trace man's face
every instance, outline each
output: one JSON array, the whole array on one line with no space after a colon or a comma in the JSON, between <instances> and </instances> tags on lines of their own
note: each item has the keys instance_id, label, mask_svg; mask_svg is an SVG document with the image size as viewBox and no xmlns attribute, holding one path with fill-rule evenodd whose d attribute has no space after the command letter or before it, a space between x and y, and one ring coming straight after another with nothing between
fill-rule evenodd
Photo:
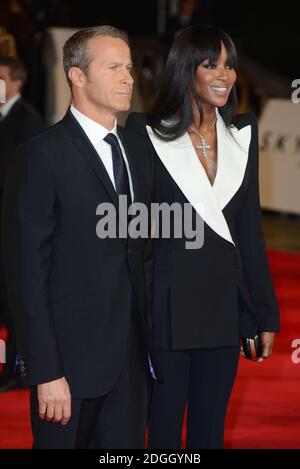
<instances>
[{"instance_id":1,"label":"man's face","mask_svg":"<svg viewBox=\"0 0 300 469\"><path fill-rule=\"evenodd\" d=\"M19 80L12 80L10 76L10 69L8 66L4 65L0 65L0 79L4 80L5 84L6 90L5 100L7 101L11 98L16 95L20 92L21 85L21 81Z\"/></svg>"},{"instance_id":2,"label":"man's face","mask_svg":"<svg viewBox=\"0 0 300 469\"><path fill-rule=\"evenodd\" d=\"M125 111L129 109L131 101L133 83L133 79L131 73L132 64L130 50L126 42L119 38L103 36L97 36L89 40L88 45L88 50L91 60L88 70L85 76L84 85L82 89L86 100L96 108L98 112L113 115L120 111Z\"/></svg>"}]
</instances>

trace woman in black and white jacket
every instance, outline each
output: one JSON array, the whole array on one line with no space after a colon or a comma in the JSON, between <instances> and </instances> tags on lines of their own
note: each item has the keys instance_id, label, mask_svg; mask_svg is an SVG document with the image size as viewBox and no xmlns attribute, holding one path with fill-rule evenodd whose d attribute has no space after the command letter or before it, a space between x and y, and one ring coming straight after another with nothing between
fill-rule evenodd
<instances>
[{"instance_id":1,"label":"woman in black and white jacket","mask_svg":"<svg viewBox=\"0 0 300 469\"><path fill-rule=\"evenodd\" d=\"M169 53L160 90L152 115L132 114L127 121L127 127L151 139L155 162L155 202L181 205L190 204L192 211L191 224L203 228L204 239L201 248L187 249L187 236L176 237L173 230L167 238L156 232L154 244L153 314L152 319L153 343L162 379L154 385L149 426L149 448L180 448L182 424L186 402L188 407L187 448L222 448L224 443L224 419L238 364L241 337L259 334L262 342L263 354L260 361L271 356L275 332L279 330L279 314L261 231L258 180L258 141L257 122L253 115L247 114L234 116L237 60L235 47L228 35L217 28L206 25L195 25L181 31L177 36Z\"/></svg>"}]
</instances>

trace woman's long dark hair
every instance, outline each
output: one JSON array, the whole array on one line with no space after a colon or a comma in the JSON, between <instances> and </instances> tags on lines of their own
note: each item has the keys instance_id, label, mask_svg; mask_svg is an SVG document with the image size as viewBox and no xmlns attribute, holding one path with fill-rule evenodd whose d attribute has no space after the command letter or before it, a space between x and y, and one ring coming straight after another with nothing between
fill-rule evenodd
<instances>
[{"instance_id":1,"label":"woman's long dark hair","mask_svg":"<svg viewBox=\"0 0 300 469\"><path fill-rule=\"evenodd\" d=\"M197 24L186 28L179 32L174 41L169 53L163 74L161 86L153 109L149 117L149 122L154 132L163 140L174 140L184 134L193 121L193 101L197 104L200 114L200 119L203 120L203 108L195 87L195 76L197 68L206 58L211 62L216 62L221 52L221 43L223 43L228 55L228 65L237 70L237 55L235 47L230 37L221 29L208 25ZM232 87L226 106L218 109L227 127L232 124L233 115L237 102L235 87ZM170 122L165 123L166 119Z\"/></svg>"}]
</instances>

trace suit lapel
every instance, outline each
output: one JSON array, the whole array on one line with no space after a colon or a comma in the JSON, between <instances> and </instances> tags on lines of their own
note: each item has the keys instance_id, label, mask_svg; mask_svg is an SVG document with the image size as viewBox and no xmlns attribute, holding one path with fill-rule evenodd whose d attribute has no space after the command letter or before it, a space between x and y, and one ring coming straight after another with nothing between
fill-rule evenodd
<instances>
[{"instance_id":1,"label":"suit lapel","mask_svg":"<svg viewBox=\"0 0 300 469\"><path fill-rule=\"evenodd\" d=\"M147 126L148 134L157 154L173 179L196 211L212 230L227 241L234 244L225 218L222 211L226 205L241 185L244 175L248 157L248 151L251 138L251 127L247 126L239 131L233 127L234 140L227 130L220 116L218 115L217 133L218 139L218 168L214 186L212 187L203 167L199 161L191 141L187 133L173 142L164 142L155 135L151 128Z\"/></svg>"},{"instance_id":2,"label":"suit lapel","mask_svg":"<svg viewBox=\"0 0 300 469\"><path fill-rule=\"evenodd\" d=\"M17 114L24 104L22 97L20 97L13 105L10 109L7 115L4 117L3 118L1 122L4 124L5 123L9 123L12 117L13 118Z\"/></svg>"},{"instance_id":3,"label":"suit lapel","mask_svg":"<svg viewBox=\"0 0 300 469\"><path fill-rule=\"evenodd\" d=\"M217 114L218 157L218 164L216 177L213 186L213 190L221 208L223 210L233 197L240 187L244 178L248 160L251 137L251 125L246 126L239 130L235 126L231 127L230 132L226 127L223 120L219 114Z\"/></svg>"},{"instance_id":4,"label":"suit lapel","mask_svg":"<svg viewBox=\"0 0 300 469\"><path fill-rule=\"evenodd\" d=\"M93 146L85 133L82 128L69 111L68 111L62 121L64 125L67 129L71 136L74 144L79 151L80 154L86 161L103 185L113 202L117 205L118 203L118 199L117 194L111 181L106 169Z\"/></svg>"}]
</instances>

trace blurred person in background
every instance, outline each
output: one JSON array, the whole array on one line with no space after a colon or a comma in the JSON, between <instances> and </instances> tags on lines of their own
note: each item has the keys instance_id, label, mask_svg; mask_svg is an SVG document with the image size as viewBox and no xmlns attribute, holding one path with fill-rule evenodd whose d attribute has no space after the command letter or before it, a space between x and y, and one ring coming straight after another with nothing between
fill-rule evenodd
<instances>
[{"instance_id":1,"label":"blurred person in background","mask_svg":"<svg viewBox=\"0 0 300 469\"><path fill-rule=\"evenodd\" d=\"M164 39L168 46L171 46L176 35L180 30L184 28L200 22L203 23L211 23L213 15L214 7L211 0L180 0L179 5L179 10L177 14L173 14L169 16L166 22L165 32Z\"/></svg>"},{"instance_id":2,"label":"blurred person in background","mask_svg":"<svg viewBox=\"0 0 300 469\"><path fill-rule=\"evenodd\" d=\"M6 90L5 103L0 103L0 212L2 207L2 198L5 175L15 149L19 144L36 135L43 130L44 126L40 117L37 113L22 97L21 92L27 78L27 72L22 62L17 58L5 56L0 56L0 79L4 81ZM0 316L0 324L4 325L8 328L9 337L7 345L7 361L4 368L4 372L0 378L0 389L5 390L9 388L14 387L17 383L14 370L16 354L14 332L12 321L8 307L6 291L3 275L2 257L1 255L0 289L1 293Z\"/></svg>"}]
</instances>

